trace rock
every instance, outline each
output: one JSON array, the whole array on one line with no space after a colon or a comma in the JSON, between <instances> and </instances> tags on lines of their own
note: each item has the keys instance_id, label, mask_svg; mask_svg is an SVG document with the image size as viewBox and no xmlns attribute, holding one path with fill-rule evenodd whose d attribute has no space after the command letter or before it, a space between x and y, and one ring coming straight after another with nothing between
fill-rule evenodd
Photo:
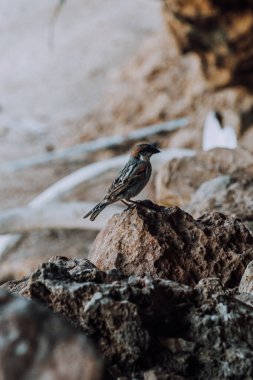
<instances>
[{"instance_id":1,"label":"rock","mask_svg":"<svg viewBox=\"0 0 253 380\"><path fill-rule=\"evenodd\" d=\"M247 267L243 275L239 285L239 292L242 293L249 293L253 295L253 261L251 261L247 266Z\"/></svg>"},{"instance_id":2,"label":"rock","mask_svg":"<svg viewBox=\"0 0 253 380\"><path fill-rule=\"evenodd\" d=\"M235 297L239 300L247 304L252 307L253 307L253 261L251 261L248 265L241 279L239 286L239 294Z\"/></svg>"},{"instance_id":3,"label":"rock","mask_svg":"<svg viewBox=\"0 0 253 380\"><path fill-rule=\"evenodd\" d=\"M248 129L246 131L243 135L241 139L241 144L240 144L242 148L247 150L253 153L253 143L252 145L253 137L253 122L251 122L251 127Z\"/></svg>"},{"instance_id":4,"label":"rock","mask_svg":"<svg viewBox=\"0 0 253 380\"><path fill-rule=\"evenodd\" d=\"M19 282L8 282L5 287L34 299L39 300L58 313L62 314L92 337L107 360L109 371L112 379L142 379L153 380L176 379L180 380L187 379L251 379L253 374L253 353L252 349L253 335L253 309L223 292L222 287L217 279L207 279L193 288L167 280L153 279L148 276L136 276L126 277L116 270L103 272L89 265L87 261L79 260L70 260L58 257L43 265L30 276Z\"/></svg>"},{"instance_id":5,"label":"rock","mask_svg":"<svg viewBox=\"0 0 253 380\"><path fill-rule=\"evenodd\" d=\"M206 212L217 211L239 218L253 231L253 200L253 164L248 167L240 170L230 175L222 176L216 178L203 183L194 194L190 203L186 208L194 217L198 217Z\"/></svg>"},{"instance_id":6,"label":"rock","mask_svg":"<svg viewBox=\"0 0 253 380\"><path fill-rule=\"evenodd\" d=\"M97 380L102 379L102 361L98 357L90 343L84 335L84 334L70 326L66 321L50 312L44 307L36 303L8 293L0 288L0 378L7 380L17 379L30 380L34 379L61 380L67 379L80 380Z\"/></svg>"},{"instance_id":7,"label":"rock","mask_svg":"<svg viewBox=\"0 0 253 380\"><path fill-rule=\"evenodd\" d=\"M126 275L147 273L155 278L163 278L194 286L201 278L210 277L219 277L223 285L230 287L234 287L238 285L246 266L253 258L253 238L247 228L238 220L219 213L207 214L195 221L190 215L177 207L167 208L155 205L149 200L114 217L108 222L107 227L98 234L93 244L88 258L101 270L107 270L115 268L119 269Z\"/></svg>"},{"instance_id":8,"label":"rock","mask_svg":"<svg viewBox=\"0 0 253 380\"><path fill-rule=\"evenodd\" d=\"M231 2L227 3L226 1L215 2L211 0L194 0L190 2L175 0L163 0L164 5L163 10L169 28L173 33L176 38L180 51L186 53L194 51L199 55L205 75L208 80L213 87L218 87L230 84L243 84L247 86L251 85L253 81L252 71L253 67L253 53L251 48L251 44L253 36L253 22L252 1Z\"/></svg>"},{"instance_id":9,"label":"rock","mask_svg":"<svg viewBox=\"0 0 253 380\"><path fill-rule=\"evenodd\" d=\"M190 157L186 157L174 159L162 166L157 175L156 182L156 199L159 204L185 206L189 203L194 192L199 188L201 184L220 175L233 173L234 171L245 167L253 163L253 156L247 151L239 149L233 150L221 148L218 148L205 152L200 151L196 156Z\"/></svg>"}]
</instances>

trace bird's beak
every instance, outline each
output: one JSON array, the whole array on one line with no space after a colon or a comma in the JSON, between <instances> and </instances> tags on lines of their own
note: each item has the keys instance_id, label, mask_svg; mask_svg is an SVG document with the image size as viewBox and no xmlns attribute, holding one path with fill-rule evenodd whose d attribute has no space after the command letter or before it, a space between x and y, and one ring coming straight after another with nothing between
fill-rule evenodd
<instances>
[{"instance_id":1,"label":"bird's beak","mask_svg":"<svg viewBox=\"0 0 253 380\"><path fill-rule=\"evenodd\" d=\"M152 149L152 153L155 154L160 153L160 150L159 150L155 147L153 145Z\"/></svg>"}]
</instances>

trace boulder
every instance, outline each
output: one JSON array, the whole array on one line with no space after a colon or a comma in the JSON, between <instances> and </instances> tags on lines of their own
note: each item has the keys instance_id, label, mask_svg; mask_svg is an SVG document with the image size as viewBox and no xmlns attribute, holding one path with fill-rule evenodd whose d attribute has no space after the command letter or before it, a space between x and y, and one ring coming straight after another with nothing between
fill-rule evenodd
<instances>
[{"instance_id":1,"label":"boulder","mask_svg":"<svg viewBox=\"0 0 253 380\"><path fill-rule=\"evenodd\" d=\"M253 67L253 53L252 49L253 29L253 23L252 0L247 0L228 2L224 0L220 1L206 0L181 1L179 0L163 0L163 11L169 28L173 33L176 39L178 46L182 53L196 52L200 58L202 63L203 71L211 86L216 87L232 84L243 84L247 86L251 86L253 81L252 71Z\"/></svg>"},{"instance_id":2,"label":"boulder","mask_svg":"<svg viewBox=\"0 0 253 380\"><path fill-rule=\"evenodd\" d=\"M204 277L219 277L222 283L230 288L238 285L246 266L253 258L253 238L243 223L232 217L227 217L220 213L207 214L196 220L187 213L177 207L169 208L158 206L149 201L144 201L126 211L113 217L108 223L105 229L98 234L93 244L88 258L101 270L107 270L115 268L119 269L126 275L146 273L156 278L168 279L193 286Z\"/></svg>"},{"instance_id":3,"label":"boulder","mask_svg":"<svg viewBox=\"0 0 253 380\"><path fill-rule=\"evenodd\" d=\"M66 379L81 380L97 380L102 379L102 361L95 352L93 347L84 334L70 326L68 322L60 317L55 315L46 308L36 303L6 292L6 291L0 288L0 379L11 380L19 379L26 380L62 380Z\"/></svg>"},{"instance_id":4,"label":"boulder","mask_svg":"<svg viewBox=\"0 0 253 380\"><path fill-rule=\"evenodd\" d=\"M62 314L92 337L107 360L110 379L193 379L222 379L229 378L240 379L253 378L253 352L252 348L253 336L253 309L227 294L219 280L214 278L203 280L194 288L163 279L153 279L148 276L125 276L117 270L102 272L84 260L69 260L63 257L58 257L43 265L31 275L18 282L10 282L3 286L12 291L40 301L58 313ZM47 325L47 318L44 322L39 320L38 325ZM57 325L57 329L61 332L61 325ZM53 326L48 325L48 330Z\"/></svg>"},{"instance_id":5,"label":"boulder","mask_svg":"<svg viewBox=\"0 0 253 380\"><path fill-rule=\"evenodd\" d=\"M201 151L196 154L196 156L190 157L176 158L163 165L158 172L156 179L156 199L159 204L168 205L186 206L191 200L192 196L201 184L220 175L230 174L237 170L248 166L253 163L253 156L247 151L240 149L233 150L221 148L217 148L206 152Z\"/></svg>"},{"instance_id":6,"label":"boulder","mask_svg":"<svg viewBox=\"0 0 253 380\"><path fill-rule=\"evenodd\" d=\"M229 175L221 176L203 183L193 196L191 202L186 208L194 217L198 217L206 212L217 211L239 218L253 231L253 165L246 168Z\"/></svg>"}]
</instances>

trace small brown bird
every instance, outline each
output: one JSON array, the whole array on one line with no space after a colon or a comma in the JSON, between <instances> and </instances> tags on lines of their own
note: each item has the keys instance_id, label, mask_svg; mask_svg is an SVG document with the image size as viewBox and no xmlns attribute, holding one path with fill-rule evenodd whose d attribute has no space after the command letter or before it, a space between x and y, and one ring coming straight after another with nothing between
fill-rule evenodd
<instances>
[{"instance_id":1,"label":"small brown bird","mask_svg":"<svg viewBox=\"0 0 253 380\"><path fill-rule=\"evenodd\" d=\"M152 170L150 159L152 155L161 152L156 147L150 144L138 144L132 149L129 160L122 170L114 180L103 200L84 216L85 218L90 216L90 220L93 221L105 207L117 201L121 201L125 204L129 206L127 202L136 203L130 199L139 194L149 181Z\"/></svg>"}]
</instances>

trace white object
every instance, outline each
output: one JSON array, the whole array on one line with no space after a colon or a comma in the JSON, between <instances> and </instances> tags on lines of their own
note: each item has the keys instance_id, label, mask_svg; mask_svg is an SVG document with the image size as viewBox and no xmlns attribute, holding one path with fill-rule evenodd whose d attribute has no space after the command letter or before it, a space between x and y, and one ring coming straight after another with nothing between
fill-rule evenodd
<instances>
[{"instance_id":1,"label":"white object","mask_svg":"<svg viewBox=\"0 0 253 380\"><path fill-rule=\"evenodd\" d=\"M202 149L206 151L217 147L221 147L225 148L234 149L237 147L237 138L235 130L230 126L222 126L216 112L212 111L207 115L204 126L202 144Z\"/></svg>"}]
</instances>

